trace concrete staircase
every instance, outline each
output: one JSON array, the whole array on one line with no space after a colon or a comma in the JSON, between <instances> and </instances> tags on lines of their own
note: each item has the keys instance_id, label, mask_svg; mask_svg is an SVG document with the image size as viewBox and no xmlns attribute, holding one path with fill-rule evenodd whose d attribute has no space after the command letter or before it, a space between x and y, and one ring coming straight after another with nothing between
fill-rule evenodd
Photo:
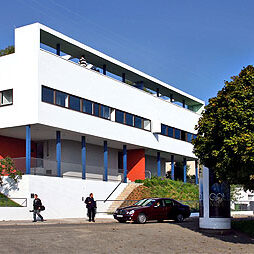
<instances>
[{"instance_id":1,"label":"concrete staircase","mask_svg":"<svg viewBox=\"0 0 254 254\"><path fill-rule=\"evenodd\" d=\"M125 188L116 199L116 201L113 201L113 202L109 207L107 211L108 213L112 213L119 207L124 203L126 203L126 201L125 201L132 191L139 186L143 184L141 183L136 183L130 182L132 183L128 183L128 184Z\"/></svg>"}]
</instances>

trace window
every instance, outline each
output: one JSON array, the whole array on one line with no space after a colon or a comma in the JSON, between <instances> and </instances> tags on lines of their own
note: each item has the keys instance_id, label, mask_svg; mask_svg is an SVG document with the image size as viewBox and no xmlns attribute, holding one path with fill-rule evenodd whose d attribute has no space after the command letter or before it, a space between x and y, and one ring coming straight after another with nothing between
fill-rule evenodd
<instances>
[{"instance_id":1,"label":"window","mask_svg":"<svg viewBox=\"0 0 254 254\"><path fill-rule=\"evenodd\" d=\"M74 96L70 96L69 101L69 108L77 111L80 111L80 98Z\"/></svg>"},{"instance_id":2,"label":"window","mask_svg":"<svg viewBox=\"0 0 254 254\"><path fill-rule=\"evenodd\" d=\"M177 139L181 139L181 131L179 129L175 129L175 138Z\"/></svg>"},{"instance_id":3,"label":"window","mask_svg":"<svg viewBox=\"0 0 254 254\"><path fill-rule=\"evenodd\" d=\"M132 126L133 126L133 115L128 113L126 113L126 121L125 121L127 125Z\"/></svg>"},{"instance_id":4,"label":"window","mask_svg":"<svg viewBox=\"0 0 254 254\"><path fill-rule=\"evenodd\" d=\"M92 114L92 102L88 100L83 99L83 112L90 114Z\"/></svg>"},{"instance_id":5,"label":"window","mask_svg":"<svg viewBox=\"0 0 254 254\"><path fill-rule=\"evenodd\" d=\"M7 90L0 92L0 105L8 105L13 103L13 91L14 90L11 89Z\"/></svg>"},{"instance_id":6,"label":"window","mask_svg":"<svg viewBox=\"0 0 254 254\"><path fill-rule=\"evenodd\" d=\"M118 169L123 169L123 153L122 152L118 152Z\"/></svg>"},{"instance_id":7,"label":"window","mask_svg":"<svg viewBox=\"0 0 254 254\"><path fill-rule=\"evenodd\" d=\"M151 131L151 121L147 119L144 119L144 129L150 131Z\"/></svg>"},{"instance_id":8,"label":"window","mask_svg":"<svg viewBox=\"0 0 254 254\"><path fill-rule=\"evenodd\" d=\"M197 137L197 135L193 134L193 139L195 140Z\"/></svg>"},{"instance_id":9,"label":"window","mask_svg":"<svg viewBox=\"0 0 254 254\"><path fill-rule=\"evenodd\" d=\"M56 91L56 105L59 105L64 107L68 107L68 95L65 93L58 91Z\"/></svg>"},{"instance_id":10,"label":"window","mask_svg":"<svg viewBox=\"0 0 254 254\"><path fill-rule=\"evenodd\" d=\"M101 105L100 108L100 112L101 110L100 115L101 117L106 119L110 119L111 110L110 109L108 106L105 106Z\"/></svg>"},{"instance_id":11,"label":"window","mask_svg":"<svg viewBox=\"0 0 254 254\"><path fill-rule=\"evenodd\" d=\"M163 135L167 135L167 126L163 124L161 124L161 134Z\"/></svg>"},{"instance_id":12,"label":"window","mask_svg":"<svg viewBox=\"0 0 254 254\"><path fill-rule=\"evenodd\" d=\"M136 116L134 118L134 126L138 128L142 128L142 119L140 117Z\"/></svg>"},{"instance_id":13,"label":"window","mask_svg":"<svg viewBox=\"0 0 254 254\"><path fill-rule=\"evenodd\" d=\"M42 101L45 102L54 104L54 90L50 88L44 87L43 85L42 90Z\"/></svg>"},{"instance_id":14,"label":"window","mask_svg":"<svg viewBox=\"0 0 254 254\"><path fill-rule=\"evenodd\" d=\"M117 110L116 111L115 110L116 114L115 118L116 122L120 123L124 123L124 112Z\"/></svg>"},{"instance_id":15,"label":"window","mask_svg":"<svg viewBox=\"0 0 254 254\"><path fill-rule=\"evenodd\" d=\"M95 103L93 103L93 115L98 116L99 116L99 106L100 108L99 104Z\"/></svg>"},{"instance_id":16,"label":"window","mask_svg":"<svg viewBox=\"0 0 254 254\"><path fill-rule=\"evenodd\" d=\"M185 131L181 131L181 140L186 141L186 132Z\"/></svg>"},{"instance_id":17,"label":"window","mask_svg":"<svg viewBox=\"0 0 254 254\"><path fill-rule=\"evenodd\" d=\"M174 129L172 127L168 127L168 136L173 138L174 133Z\"/></svg>"},{"instance_id":18,"label":"window","mask_svg":"<svg viewBox=\"0 0 254 254\"><path fill-rule=\"evenodd\" d=\"M193 134L189 133L187 133L187 142L190 142L191 143L193 138Z\"/></svg>"},{"instance_id":19,"label":"window","mask_svg":"<svg viewBox=\"0 0 254 254\"><path fill-rule=\"evenodd\" d=\"M172 207L173 205L173 201L169 199L166 199L164 200L166 207Z\"/></svg>"}]
</instances>

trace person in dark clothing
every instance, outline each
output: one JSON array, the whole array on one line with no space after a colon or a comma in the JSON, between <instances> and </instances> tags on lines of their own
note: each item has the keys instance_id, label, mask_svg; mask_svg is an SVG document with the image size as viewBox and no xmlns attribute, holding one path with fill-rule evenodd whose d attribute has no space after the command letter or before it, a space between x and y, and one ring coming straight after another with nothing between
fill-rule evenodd
<instances>
[{"instance_id":1,"label":"person in dark clothing","mask_svg":"<svg viewBox=\"0 0 254 254\"><path fill-rule=\"evenodd\" d=\"M85 201L87 209L88 209L88 213L89 221L90 223L91 221L95 222L94 218L95 218L96 205L96 201L94 201L93 194L94 193L90 193L89 197L87 197Z\"/></svg>"},{"instance_id":2,"label":"person in dark clothing","mask_svg":"<svg viewBox=\"0 0 254 254\"><path fill-rule=\"evenodd\" d=\"M34 218L33 222L37 222L36 217L37 214L40 217L41 221L44 221L43 217L40 214L41 209L42 205L42 203L40 199L39 199L37 194L34 195L33 208L33 220Z\"/></svg>"}]
</instances>

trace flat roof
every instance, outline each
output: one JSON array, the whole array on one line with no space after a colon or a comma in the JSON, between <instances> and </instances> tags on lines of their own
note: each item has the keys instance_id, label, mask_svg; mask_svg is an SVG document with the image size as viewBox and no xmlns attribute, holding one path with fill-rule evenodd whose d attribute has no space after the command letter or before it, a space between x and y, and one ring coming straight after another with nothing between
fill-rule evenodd
<instances>
[{"instance_id":1,"label":"flat roof","mask_svg":"<svg viewBox=\"0 0 254 254\"><path fill-rule=\"evenodd\" d=\"M55 49L57 44L60 44L61 51L75 58L80 58L81 55L85 55L87 62L92 64L102 69L104 64L109 72L122 77L122 73L125 73L126 79L135 82L143 81L145 87L154 91L158 88L160 93L164 96L168 96L172 95L175 101L181 102L184 100L186 105L191 106L201 106L205 104L205 102L174 87L151 76L134 68L115 59L90 47L71 38L46 26L39 23L34 23L37 24L40 30L40 42Z\"/></svg>"}]
</instances>

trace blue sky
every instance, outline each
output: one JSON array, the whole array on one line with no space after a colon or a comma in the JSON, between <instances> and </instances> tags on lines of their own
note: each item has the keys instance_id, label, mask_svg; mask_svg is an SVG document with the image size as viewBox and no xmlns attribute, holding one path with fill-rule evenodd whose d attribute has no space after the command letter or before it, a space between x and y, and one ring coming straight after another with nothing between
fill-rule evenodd
<instances>
[{"instance_id":1,"label":"blue sky","mask_svg":"<svg viewBox=\"0 0 254 254\"><path fill-rule=\"evenodd\" d=\"M229 80L231 76L238 74L243 67L254 63L254 34L253 30L254 18L254 0L173 0L130 0L126 1L112 0L103 1L99 0L10 0L1 2L0 31L0 48L4 48L14 43L14 28L36 22L42 23L140 70L195 96L206 101L211 97L216 96L217 91L222 88L225 80Z\"/></svg>"}]
</instances>

